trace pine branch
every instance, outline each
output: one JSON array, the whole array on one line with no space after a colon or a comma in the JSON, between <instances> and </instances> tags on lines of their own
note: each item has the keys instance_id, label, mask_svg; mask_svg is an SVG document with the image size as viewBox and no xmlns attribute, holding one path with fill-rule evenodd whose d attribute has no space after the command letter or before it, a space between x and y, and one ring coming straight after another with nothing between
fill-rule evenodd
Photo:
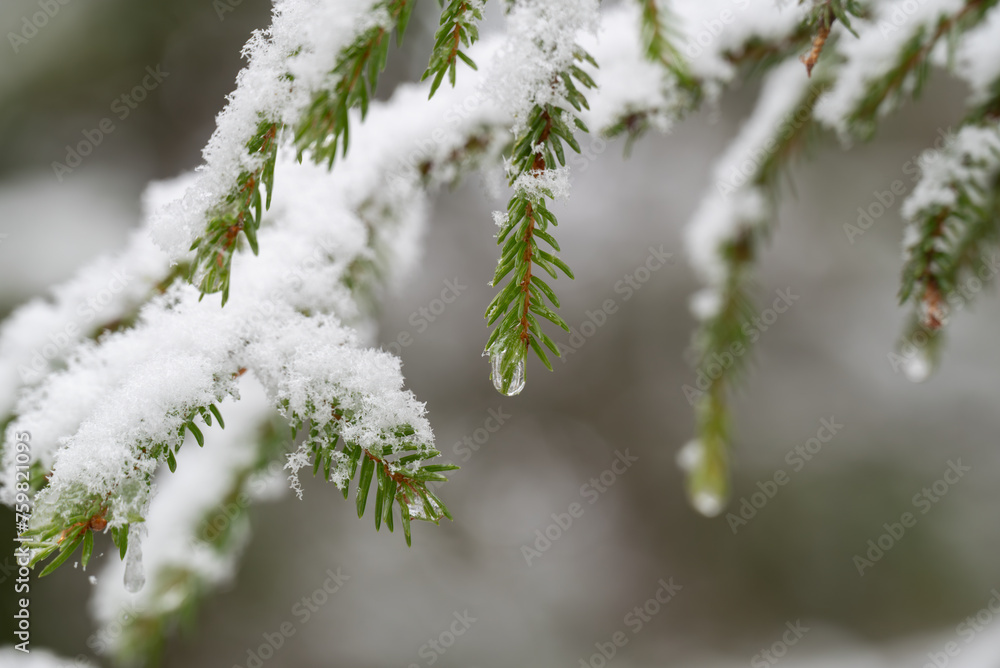
<instances>
[{"instance_id":1,"label":"pine branch","mask_svg":"<svg viewBox=\"0 0 1000 668\"><path fill-rule=\"evenodd\" d=\"M427 444L406 440L415 435L415 430L409 425L398 426L393 434L405 444L392 443L381 447L362 447L357 443L342 438L341 434L355 419L351 411L334 409L334 420L321 426L312 424L297 413L292 413L293 439L296 431L308 427L308 438L300 449L308 451L312 458L313 474L323 473L324 479L335 482L346 500L350 492L350 482L357 477L356 506L359 519L364 516L373 480L376 484L374 520L377 531L384 522L390 531L394 530L393 506L398 504L400 520L407 545L411 544L410 522L414 519L438 524L443 517L453 519L446 506L426 485L430 482L446 482L445 471L457 470L459 466L448 464L421 464L441 454Z\"/></svg>"},{"instance_id":2,"label":"pine branch","mask_svg":"<svg viewBox=\"0 0 1000 668\"><path fill-rule=\"evenodd\" d=\"M692 96L691 105L696 106L702 95L701 85L692 74L678 48L674 44L669 22L670 15L666 0L639 0L641 4L641 16L640 37L643 51L649 60L662 64L676 79L681 88Z\"/></svg>"},{"instance_id":3,"label":"pine branch","mask_svg":"<svg viewBox=\"0 0 1000 668\"><path fill-rule=\"evenodd\" d=\"M401 42L416 0L382 0L372 10L372 16L387 15L388 23L377 21L365 28L339 54L333 70L329 73L332 83L313 92L311 103L296 120L292 139L300 158L308 152L316 163L325 162L331 167L339 151L346 156L349 142L349 112L357 107L364 119L380 73L385 69L391 32L395 29L397 42ZM260 120L256 133L246 142L247 162L254 167L240 173L231 191L207 213L208 221L201 236L194 241L190 250L197 251L191 271L191 282L196 281L203 294L221 292L223 306L228 301L232 258L243 234L255 256L258 251L257 235L263 210L268 208L273 190L274 163L282 124L272 115ZM296 85L294 77L286 74L279 83L290 89ZM267 200L262 201L261 185L267 189Z\"/></svg>"},{"instance_id":4,"label":"pine branch","mask_svg":"<svg viewBox=\"0 0 1000 668\"><path fill-rule=\"evenodd\" d=\"M496 285L510 274L507 284L489 305L485 316L489 325L499 322L486 343L486 354L490 355L493 383L498 391L508 396L518 394L524 387L528 348L532 349L551 372L552 366L541 344L558 357L560 353L554 341L541 330L537 315L569 331L569 326L546 303L558 308L559 301L551 287L532 269L538 267L555 279L559 270L572 279L574 274L556 254L541 249L539 242L543 242L556 252L561 249L549 229L559 224L546 204L546 199L554 198L566 164L564 144L579 154L580 149L568 122L587 133L587 128L573 113L555 103L534 106L516 138L508 166L508 180L515 192L508 204L506 214L498 218L500 229L496 240L502 251L491 285ZM559 74L554 86L561 82L565 89L565 101L578 112L587 106L586 98L573 82L577 81L583 88L594 88L593 80L574 63ZM577 50L575 59L597 66L596 61L582 50Z\"/></svg>"},{"instance_id":5,"label":"pine branch","mask_svg":"<svg viewBox=\"0 0 1000 668\"><path fill-rule=\"evenodd\" d=\"M711 517L722 511L729 496L728 454L730 433L727 397L730 387L739 380L751 356L752 345L759 335L750 324L755 312L749 295L752 270L776 211L777 177L810 133L813 106L829 81L829 72L819 71L811 86L790 59L768 76L761 93L757 109L716 171L723 178L730 176L726 165L739 165L754 154L752 173L744 174L746 182L737 186L722 183L707 197L689 231L689 241L708 278L709 286L693 298L692 307L700 323L692 339L699 387L684 386L685 395L696 410L696 436L681 458L688 473L687 488L692 505L700 512ZM786 102L782 107L773 105L769 98L780 94ZM708 237L706 230L726 230ZM791 87L798 95L788 96L787 91ZM720 217L726 219L722 228L717 221Z\"/></svg>"},{"instance_id":6,"label":"pine branch","mask_svg":"<svg viewBox=\"0 0 1000 668\"><path fill-rule=\"evenodd\" d=\"M900 303L912 301L916 310L915 320L924 330L935 332L946 324L951 304L965 303L961 288L964 280L971 278L979 282L993 278L976 271L981 258L990 250L995 248L1000 225L1000 123L994 121L982 126L968 125L961 128L951 144L944 147L940 153L934 150L923 157L923 177L903 206L903 215L909 221L905 249L906 260L899 295Z\"/></svg>"},{"instance_id":7,"label":"pine branch","mask_svg":"<svg viewBox=\"0 0 1000 668\"><path fill-rule=\"evenodd\" d=\"M269 208L273 192L275 161L277 156L279 124L265 120L260 122L255 134L246 145L247 152L258 166L251 170L242 172L236 185L229 195L212 210L204 234L196 239L189 250L196 251L189 273L189 280L196 281L203 295L222 291L222 305L228 301L232 258L238 248L241 232L255 255L259 252L257 237L263 209ZM262 186L266 191L266 199L262 198L261 191Z\"/></svg>"},{"instance_id":8,"label":"pine branch","mask_svg":"<svg viewBox=\"0 0 1000 668\"><path fill-rule=\"evenodd\" d=\"M248 526L248 503L255 498L254 484L269 468L278 454L287 448L288 438L271 417L258 426L239 425L237 437L230 435L228 443L218 444L234 451L252 446L255 454L249 458L241 457L238 468L215 471L219 477L228 476L226 484L218 488L214 500L202 498L201 503L204 509L195 525L182 526L188 533L170 538L185 545L183 554L201 553L212 557L212 566L205 568L205 557L188 561L167 558L158 560L155 566L147 569L147 584L141 596L124 599L117 593L118 583L101 581L99 594L121 604L112 608L105 603L97 608L105 610L102 622L119 624L122 630L111 639L109 651L117 662L128 665L144 662L149 665L157 665L167 639L174 634L178 626L192 627L200 600L220 583L221 563L234 565L245 545ZM181 486L162 490L161 494L184 494L185 488ZM157 502L185 506L182 498L167 498ZM177 532L177 523L168 526L170 531ZM225 523L220 527L218 521L225 517ZM151 532L161 528L151 524Z\"/></svg>"},{"instance_id":9,"label":"pine branch","mask_svg":"<svg viewBox=\"0 0 1000 668\"><path fill-rule=\"evenodd\" d=\"M428 97L432 97L447 74L451 86L455 85L458 60L461 60L474 70L478 69L474 62L460 47L470 48L479 38L477 22L483 19L482 11L486 0L449 0L448 5L442 7L440 26L436 34L434 47L428 67L421 77L421 81L433 77Z\"/></svg>"},{"instance_id":10,"label":"pine branch","mask_svg":"<svg viewBox=\"0 0 1000 668\"><path fill-rule=\"evenodd\" d=\"M115 543L120 549L123 559L126 551L129 524L144 521L143 517L129 513L125 518L115 516L113 498L124 493L125 488L138 486L145 491L133 492L141 496L148 493L152 485L154 465L141 468L135 466L117 486L97 495L83 486L77 487L75 492L63 493L56 500L56 507L47 513L44 509L33 516L31 528L19 534L21 539L30 539L23 544L33 551L30 566L34 566L52 555L52 559L38 577L43 577L53 572L73 554L78 547L83 546L81 564L86 567L93 547L93 532L105 530L110 521L118 521L111 528ZM204 424L211 426L213 416L224 426L220 412L214 404L193 408L183 416L173 438L161 442L141 441L133 445L137 459L153 462L166 462L171 472L176 470L176 455L185 441L185 433L190 432L200 446L204 446L204 436L195 421L199 416Z\"/></svg>"},{"instance_id":11,"label":"pine branch","mask_svg":"<svg viewBox=\"0 0 1000 668\"><path fill-rule=\"evenodd\" d=\"M979 23L990 8L997 4L997 0L969 0L962 8L953 14L943 14L937 17L934 23L916 23L907 39L903 41L892 66L864 82L864 92L858 100L854 101L844 119L851 131L866 139L873 135L879 118L889 107L894 106L905 93L915 97L919 96L927 79L930 69L929 56L942 38L962 32ZM872 40L886 39L877 25L869 28L865 36Z\"/></svg>"},{"instance_id":12,"label":"pine branch","mask_svg":"<svg viewBox=\"0 0 1000 668\"><path fill-rule=\"evenodd\" d=\"M397 43L401 43L416 0L382 0L372 11L375 16L384 11L389 17L389 24L376 23L365 30L340 54L336 65L330 74L336 81L332 87L317 92L295 128L294 141L300 158L308 151L314 161L332 166L339 150L343 156L347 154L350 130L349 111L356 108L360 110L361 119L365 118L380 75L386 65L391 32L396 29Z\"/></svg>"},{"instance_id":13,"label":"pine branch","mask_svg":"<svg viewBox=\"0 0 1000 668\"><path fill-rule=\"evenodd\" d=\"M823 0L814 4L807 23L815 32L811 50L800 58L807 69L807 73L810 77L813 69L818 61L830 34L834 21L839 20L856 37L858 36L851 26L849 15L860 17L864 15L863 9L857 0ZM801 5L807 0L800 0Z\"/></svg>"}]
</instances>

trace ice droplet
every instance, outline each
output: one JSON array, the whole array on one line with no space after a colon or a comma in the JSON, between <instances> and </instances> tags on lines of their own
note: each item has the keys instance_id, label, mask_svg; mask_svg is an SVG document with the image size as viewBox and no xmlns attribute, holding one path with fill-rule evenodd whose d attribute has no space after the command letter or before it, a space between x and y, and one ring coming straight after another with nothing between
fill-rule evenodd
<instances>
[{"instance_id":1,"label":"ice droplet","mask_svg":"<svg viewBox=\"0 0 1000 668\"><path fill-rule=\"evenodd\" d=\"M702 443L696 439L690 441L677 452L676 459L677 466L684 472L690 473L696 469L700 464L703 458L703 448Z\"/></svg>"},{"instance_id":2,"label":"ice droplet","mask_svg":"<svg viewBox=\"0 0 1000 668\"><path fill-rule=\"evenodd\" d=\"M523 356L516 364L509 386L505 392L503 377L501 371L501 366L504 355L504 350L499 348L491 351L490 355L492 371L491 376L495 389L502 394L509 396L513 396L519 394L523 389L525 385L525 360Z\"/></svg>"},{"instance_id":3,"label":"ice droplet","mask_svg":"<svg viewBox=\"0 0 1000 668\"><path fill-rule=\"evenodd\" d=\"M125 588L132 593L136 593L142 589L145 583L145 576L142 558L142 540L146 533L145 524L134 524L129 527L128 544L124 580Z\"/></svg>"},{"instance_id":4,"label":"ice droplet","mask_svg":"<svg viewBox=\"0 0 1000 668\"><path fill-rule=\"evenodd\" d=\"M421 498L418 497L408 502L407 506L410 518L413 519L426 519L426 514L423 502Z\"/></svg>"},{"instance_id":5,"label":"ice droplet","mask_svg":"<svg viewBox=\"0 0 1000 668\"><path fill-rule=\"evenodd\" d=\"M919 352L912 356L905 358L902 365L904 374L910 382L917 383L922 382L928 378L932 370L932 365L930 360L922 353Z\"/></svg>"},{"instance_id":6,"label":"ice droplet","mask_svg":"<svg viewBox=\"0 0 1000 668\"><path fill-rule=\"evenodd\" d=\"M720 311L722 306L722 295L718 289L712 288L705 288L695 293L690 299L689 307L693 315L700 321L704 322L712 319L716 317Z\"/></svg>"},{"instance_id":7,"label":"ice droplet","mask_svg":"<svg viewBox=\"0 0 1000 668\"><path fill-rule=\"evenodd\" d=\"M721 512L725 505L724 500L716 493L706 490L702 490L695 493L692 497L691 501L693 506L698 512L707 517L715 517Z\"/></svg>"}]
</instances>

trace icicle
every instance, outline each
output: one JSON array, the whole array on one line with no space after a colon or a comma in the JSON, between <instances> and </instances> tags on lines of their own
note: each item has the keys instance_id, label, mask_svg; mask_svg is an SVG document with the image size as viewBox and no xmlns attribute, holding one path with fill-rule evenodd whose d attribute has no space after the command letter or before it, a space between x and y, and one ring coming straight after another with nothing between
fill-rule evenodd
<instances>
[{"instance_id":1,"label":"icicle","mask_svg":"<svg viewBox=\"0 0 1000 668\"><path fill-rule=\"evenodd\" d=\"M498 392L507 396L513 396L519 394L523 389L525 385L525 359L523 354L516 364L509 384L506 390L503 375L501 372L502 362L506 355L505 349L497 347L490 351L490 356L492 371L491 376L494 386Z\"/></svg>"},{"instance_id":2,"label":"icicle","mask_svg":"<svg viewBox=\"0 0 1000 668\"><path fill-rule=\"evenodd\" d=\"M145 583L145 576L142 558L142 540L146 533L145 524L140 523L131 525L129 529L128 544L124 577L125 588L132 593L136 593L142 589Z\"/></svg>"},{"instance_id":3,"label":"icicle","mask_svg":"<svg viewBox=\"0 0 1000 668\"><path fill-rule=\"evenodd\" d=\"M427 516L422 499L418 496L408 502L407 506L410 518L415 520L422 519L426 519Z\"/></svg>"}]
</instances>

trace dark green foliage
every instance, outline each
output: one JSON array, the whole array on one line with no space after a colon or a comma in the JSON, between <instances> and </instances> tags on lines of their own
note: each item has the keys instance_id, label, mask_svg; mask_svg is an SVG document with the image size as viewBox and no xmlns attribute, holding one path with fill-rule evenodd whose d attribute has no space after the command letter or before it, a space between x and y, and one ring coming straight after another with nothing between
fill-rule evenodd
<instances>
[{"instance_id":1,"label":"dark green foliage","mask_svg":"<svg viewBox=\"0 0 1000 668\"><path fill-rule=\"evenodd\" d=\"M255 255L258 251L257 235L263 209L269 207L274 185L274 171L278 144L277 135L280 129L276 123L261 121L255 134L247 144L247 153L259 159L260 165L252 171L243 171L231 193L212 212L204 234L192 243L191 250L197 251L190 269L190 277L192 281L200 278L199 287L203 294L222 292L222 305L228 301L231 263L242 232ZM262 198L261 187L266 188L266 201Z\"/></svg>"},{"instance_id":2,"label":"dark green foliage","mask_svg":"<svg viewBox=\"0 0 1000 668\"><path fill-rule=\"evenodd\" d=\"M340 437L342 426L352 421L351 412L337 410L335 419L321 426L310 424L308 438L312 455L314 475L322 473L323 477L340 485L345 499L349 497L351 480L357 477L356 494L356 507L359 518L364 517L373 481L376 492L374 518L376 530L380 529L383 522L393 532L393 506L397 504L407 545L411 544L410 520L415 519L438 523L444 517L453 519L447 508L427 485L432 482L444 482L448 479L442 473L460 468L450 464L421 464L440 455L437 450L412 442L399 449L391 443L379 448L365 449ZM414 434L412 427L405 425L398 428L393 435L396 439L406 439ZM296 417L297 430L305 425L305 421Z\"/></svg>"},{"instance_id":3,"label":"dark green foliage","mask_svg":"<svg viewBox=\"0 0 1000 668\"><path fill-rule=\"evenodd\" d=\"M573 271L554 253L561 250L552 233L558 222L544 201L554 195L544 187L533 193L517 189L509 202L496 242L503 247L491 284L496 285L509 276L507 284L493 299L486 312L487 325L498 323L488 339L485 349L492 359L494 384L503 394L517 394L523 385L527 352L530 347L548 369L553 368L542 345L558 357L560 353L554 341L541 330L538 315L569 332L569 326L545 302L558 309L559 301L550 285L536 272L539 267L555 280L558 270L573 279ZM514 143L508 171L509 184L513 186L520 177L542 178L545 171L566 165L566 147L578 153L581 149L569 124L586 133L589 129L570 111L554 104L535 105ZM595 84L590 76L575 63L560 74L567 102L576 112L589 107L581 88L593 88ZM575 59L597 66L592 56L579 49ZM544 250L542 243L552 251Z\"/></svg>"},{"instance_id":4,"label":"dark green foliage","mask_svg":"<svg viewBox=\"0 0 1000 668\"><path fill-rule=\"evenodd\" d=\"M358 107L363 119L366 115L380 75L386 66L392 28L376 25L366 30L341 52L336 65L330 74L335 81L332 87L318 91L295 129L294 140L300 158L309 151L314 161L332 166L338 153L345 156L348 150L350 133L349 111ZM374 9L387 11L393 22L399 43L402 39L416 0L384 0Z\"/></svg>"},{"instance_id":5,"label":"dark green foliage","mask_svg":"<svg viewBox=\"0 0 1000 668\"><path fill-rule=\"evenodd\" d=\"M447 74L450 85L455 86L458 60L462 60L473 69L477 69L476 65L461 47L468 48L478 40L479 34L476 22L482 20L481 2L474 0L449 0L447 6L442 5L442 11L439 28L435 36L435 43L428 67L421 77L422 81L433 77L429 97L433 96Z\"/></svg>"}]
</instances>

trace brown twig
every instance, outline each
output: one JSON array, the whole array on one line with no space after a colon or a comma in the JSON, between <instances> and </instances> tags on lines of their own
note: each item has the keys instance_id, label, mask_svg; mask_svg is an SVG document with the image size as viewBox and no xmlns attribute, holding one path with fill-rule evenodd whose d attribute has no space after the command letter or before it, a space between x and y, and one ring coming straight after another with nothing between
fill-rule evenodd
<instances>
[{"instance_id":1,"label":"brown twig","mask_svg":"<svg viewBox=\"0 0 1000 668\"><path fill-rule=\"evenodd\" d=\"M833 13L832 9L828 9L820 24L819 29L812 42L812 48L808 54L804 54L800 59L805 64L807 71L807 75L811 78L811 73L821 54L831 31L832 25L836 18Z\"/></svg>"}]
</instances>

